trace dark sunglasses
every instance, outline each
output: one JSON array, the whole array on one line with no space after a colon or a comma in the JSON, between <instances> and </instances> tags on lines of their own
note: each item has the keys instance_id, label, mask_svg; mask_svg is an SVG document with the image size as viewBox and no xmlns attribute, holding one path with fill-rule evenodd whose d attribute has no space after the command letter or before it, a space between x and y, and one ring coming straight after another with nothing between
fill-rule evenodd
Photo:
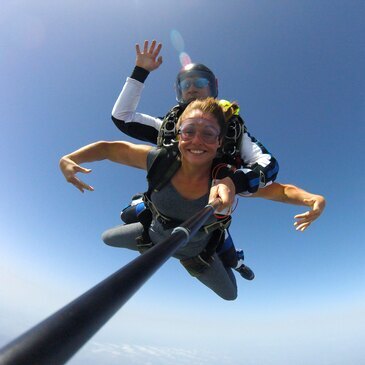
<instances>
[{"instance_id":1,"label":"dark sunglasses","mask_svg":"<svg viewBox=\"0 0 365 365\"><path fill-rule=\"evenodd\" d=\"M195 86L193 87L200 89L205 87L208 86L209 82L209 80L205 78L196 78L192 80L187 80L185 79L181 81L180 82L180 86L181 90L185 91L189 89L193 84Z\"/></svg>"}]
</instances>

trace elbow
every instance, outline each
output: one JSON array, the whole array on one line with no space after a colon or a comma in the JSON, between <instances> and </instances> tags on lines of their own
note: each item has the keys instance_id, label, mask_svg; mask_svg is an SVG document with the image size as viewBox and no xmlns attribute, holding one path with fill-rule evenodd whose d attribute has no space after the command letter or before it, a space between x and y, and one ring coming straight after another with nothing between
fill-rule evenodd
<instances>
[{"instance_id":1,"label":"elbow","mask_svg":"<svg viewBox=\"0 0 365 365\"><path fill-rule=\"evenodd\" d=\"M122 132L126 134L128 134L128 129L127 125L128 121L124 119L121 119L117 118L112 114L111 118L116 127Z\"/></svg>"},{"instance_id":2,"label":"elbow","mask_svg":"<svg viewBox=\"0 0 365 365\"><path fill-rule=\"evenodd\" d=\"M282 184L278 185L281 186L282 190L282 202L289 203L291 202L293 197L294 197L298 194L299 190L295 185L289 184Z\"/></svg>"},{"instance_id":3,"label":"elbow","mask_svg":"<svg viewBox=\"0 0 365 365\"><path fill-rule=\"evenodd\" d=\"M326 205L326 200L324 196L320 195L318 195L318 198L322 207L322 211L325 207Z\"/></svg>"}]
</instances>

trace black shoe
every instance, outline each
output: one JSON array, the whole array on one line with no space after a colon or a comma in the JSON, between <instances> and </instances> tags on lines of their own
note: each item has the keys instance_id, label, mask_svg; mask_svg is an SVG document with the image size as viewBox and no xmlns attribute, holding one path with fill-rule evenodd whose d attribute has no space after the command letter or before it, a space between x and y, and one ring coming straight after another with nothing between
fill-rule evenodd
<instances>
[{"instance_id":1,"label":"black shoe","mask_svg":"<svg viewBox=\"0 0 365 365\"><path fill-rule=\"evenodd\" d=\"M120 214L120 217L123 222L127 224L139 222L138 217L137 217L142 207L138 208L136 207L141 203L142 203L143 194L140 193L138 194L133 195L131 203L126 207L124 208Z\"/></svg>"},{"instance_id":2,"label":"black shoe","mask_svg":"<svg viewBox=\"0 0 365 365\"><path fill-rule=\"evenodd\" d=\"M136 205L134 204L133 203L133 202L138 200L139 201L143 198L143 194L142 193L138 193L134 195L133 195L131 199L132 200L131 205Z\"/></svg>"},{"instance_id":3,"label":"black shoe","mask_svg":"<svg viewBox=\"0 0 365 365\"><path fill-rule=\"evenodd\" d=\"M247 266L242 263L238 268L235 268L235 269L244 279L249 280L253 280L255 277L255 275L253 271Z\"/></svg>"},{"instance_id":4,"label":"black shoe","mask_svg":"<svg viewBox=\"0 0 365 365\"><path fill-rule=\"evenodd\" d=\"M236 251L238 261L237 266L239 266L235 268L236 271L240 273L241 276L247 280L253 280L255 277L255 275L253 271L247 266L243 264L244 257L244 253L242 249L240 249Z\"/></svg>"}]
</instances>

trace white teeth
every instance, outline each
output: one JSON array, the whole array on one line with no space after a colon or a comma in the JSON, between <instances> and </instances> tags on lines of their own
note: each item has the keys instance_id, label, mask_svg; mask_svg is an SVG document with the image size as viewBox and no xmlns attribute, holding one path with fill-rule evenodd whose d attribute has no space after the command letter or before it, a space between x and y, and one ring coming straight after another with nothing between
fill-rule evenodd
<instances>
[{"instance_id":1,"label":"white teeth","mask_svg":"<svg viewBox=\"0 0 365 365\"><path fill-rule=\"evenodd\" d=\"M200 150L190 150L191 153L196 154L201 154L205 152L201 150Z\"/></svg>"}]
</instances>

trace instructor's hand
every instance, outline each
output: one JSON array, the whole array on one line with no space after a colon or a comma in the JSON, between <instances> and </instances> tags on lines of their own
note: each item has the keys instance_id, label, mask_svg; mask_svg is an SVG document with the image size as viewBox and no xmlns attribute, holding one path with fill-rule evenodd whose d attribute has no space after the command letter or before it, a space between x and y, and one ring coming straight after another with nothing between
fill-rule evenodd
<instances>
[{"instance_id":1,"label":"instructor's hand","mask_svg":"<svg viewBox=\"0 0 365 365\"><path fill-rule=\"evenodd\" d=\"M146 40L144 43L143 51L141 52L139 44L136 44L136 65L150 72L158 68L162 63L162 56L158 56L163 44L159 43L156 48L156 42L157 41L153 40L149 48L149 42Z\"/></svg>"},{"instance_id":2,"label":"instructor's hand","mask_svg":"<svg viewBox=\"0 0 365 365\"><path fill-rule=\"evenodd\" d=\"M320 195L314 195L310 198L302 200L307 206L311 207L311 210L301 214L299 214L294 217L297 221L293 224L295 225L297 231L303 231L307 229L322 213L325 207L326 203L325 198Z\"/></svg>"}]
</instances>

